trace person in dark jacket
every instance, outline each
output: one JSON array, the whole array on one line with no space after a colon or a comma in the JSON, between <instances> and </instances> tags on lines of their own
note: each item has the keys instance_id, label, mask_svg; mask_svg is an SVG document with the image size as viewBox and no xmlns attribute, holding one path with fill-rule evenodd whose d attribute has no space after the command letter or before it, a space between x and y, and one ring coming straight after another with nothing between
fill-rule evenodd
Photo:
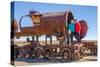
<instances>
[{"instance_id":1,"label":"person in dark jacket","mask_svg":"<svg viewBox=\"0 0 100 67\"><path fill-rule=\"evenodd\" d=\"M80 36L81 26L77 19L73 20L75 21L75 36L77 37L78 41L79 44L81 41Z\"/></svg>"}]
</instances>

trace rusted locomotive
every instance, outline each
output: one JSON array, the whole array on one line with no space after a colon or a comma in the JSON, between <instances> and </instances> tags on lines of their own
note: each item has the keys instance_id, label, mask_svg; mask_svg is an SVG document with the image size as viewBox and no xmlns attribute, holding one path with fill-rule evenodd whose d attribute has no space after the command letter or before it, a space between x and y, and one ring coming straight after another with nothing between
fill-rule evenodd
<instances>
[{"instance_id":1,"label":"rusted locomotive","mask_svg":"<svg viewBox=\"0 0 100 67\"><path fill-rule=\"evenodd\" d=\"M34 57L32 56L38 57L42 56L43 58L46 57L50 58L50 59L54 58L59 57L62 59L73 60L78 60L83 57L84 50L82 49L84 49L82 44L80 45L75 42L74 45L67 45L66 42L67 32L68 34L66 26L69 24L72 19L74 19L72 12L69 11L65 12L57 12L43 13L45 14L38 13L34 11L30 11L29 15L22 16L19 22L20 32L17 32L17 27L19 27L15 25L18 24L15 22L16 24L11 26L16 26L14 27L12 28L16 29L12 32L15 32L13 37L30 36L32 36L32 41L28 40L26 41L30 42L30 45L24 46L15 46L16 52L15 57L26 57L30 58L28 57ZM33 25L34 26L28 27L22 27L21 23L23 18L27 16L30 17L32 19ZM78 21L81 23L82 29L80 33L81 37L79 38L83 39L87 32L87 27L88 29L86 22L87 21L82 20ZM42 35L46 35L45 45L42 45L40 44L38 38ZM61 42L58 44L52 45L52 35L56 36L56 38ZM47 40L48 36L50 39L50 45L47 45ZM34 40L34 36L36 36L36 41ZM67 24L64 23L68 22L67 23ZM76 39L78 38L76 37L75 37Z\"/></svg>"}]
</instances>

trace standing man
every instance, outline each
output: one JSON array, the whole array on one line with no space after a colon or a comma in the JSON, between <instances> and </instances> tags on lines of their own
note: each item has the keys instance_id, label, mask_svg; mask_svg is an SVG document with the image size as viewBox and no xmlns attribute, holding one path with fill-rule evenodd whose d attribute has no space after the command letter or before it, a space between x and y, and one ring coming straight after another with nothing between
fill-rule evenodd
<instances>
[{"instance_id":1,"label":"standing man","mask_svg":"<svg viewBox=\"0 0 100 67\"><path fill-rule=\"evenodd\" d=\"M81 41L80 36L81 26L77 19L73 20L75 21L75 35L77 38L79 44Z\"/></svg>"}]
</instances>

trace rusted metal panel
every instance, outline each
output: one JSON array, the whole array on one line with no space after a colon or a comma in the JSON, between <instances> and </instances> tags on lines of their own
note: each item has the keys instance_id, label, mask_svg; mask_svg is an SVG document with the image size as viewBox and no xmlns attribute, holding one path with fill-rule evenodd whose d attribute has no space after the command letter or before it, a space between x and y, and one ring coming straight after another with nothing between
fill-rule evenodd
<instances>
[{"instance_id":1,"label":"rusted metal panel","mask_svg":"<svg viewBox=\"0 0 100 67\"><path fill-rule=\"evenodd\" d=\"M33 22L34 25L31 27L20 27L22 33L21 32L21 37L22 36L25 36L27 33L28 37L30 33L30 36L33 35L55 35L57 33L61 34L62 32L62 36L66 37L64 36L66 35L67 37L67 27L65 27L65 25L66 21L68 25L73 18L74 20L73 14L70 12L50 12L48 13L42 13L44 14L38 13L33 13L32 15L32 13L29 15L25 15L30 17L31 17L31 18ZM82 20L80 21L79 21L81 25L82 29L81 27L80 36L81 39L84 38L87 32L88 27L86 21ZM35 22L36 21L34 20L39 20L37 24L37 21L36 22L36 24L34 24ZM37 15L38 19L36 19L36 18ZM68 14L67 16L66 18L66 14ZM76 37L75 37L76 39L78 38ZM23 35L22 34L23 33Z\"/></svg>"},{"instance_id":2,"label":"rusted metal panel","mask_svg":"<svg viewBox=\"0 0 100 67\"><path fill-rule=\"evenodd\" d=\"M64 23L65 23L65 18L66 18L65 12L51 12L51 13L44 13L44 14L31 14L31 15L26 15L26 16L31 16L31 18L33 22L34 26L31 27L20 27L21 31L23 34L24 37L26 34L24 34L24 32L28 33L28 32L32 32L30 33L30 37L31 35L52 35L55 34L56 32L61 32L64 33L64 27L65 26ZM34 19L33 16L37 15L38 17L40 17L40 23L37 25L34 24ZM27 34L28 36L29 34ZM41 15L41 16L40 16ZM22 19L22 18L21 18ZM21 21L20 22L21 22ZM20 23L21 24L21 23ZM21 26L21 25L20 26ZM32 33L32 34L31 33Z\"/></svg>"}]
</instances>

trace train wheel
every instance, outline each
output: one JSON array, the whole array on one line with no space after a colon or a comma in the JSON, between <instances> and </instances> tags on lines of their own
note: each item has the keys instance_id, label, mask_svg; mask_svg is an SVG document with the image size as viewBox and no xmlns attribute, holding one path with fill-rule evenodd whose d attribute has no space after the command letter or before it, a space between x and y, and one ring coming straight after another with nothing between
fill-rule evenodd
<instances>
[{"instance_id":1,"label":"train wheel","mask_svg":"<svg viewBox=\"0 0 100 67\"><path fill-rule=\"evenodd\" d=\"M79 59L80 61L80 53L76 52L75 51L72 55L72 60L78 61Z\"/></svg>"},{"instance_id":2,"label":"train wheel","mask_svg":"<svg viewBox=\"0 0 100 67\"><path fill-rule=\"evenodd\" d=\"M70 60L71 58L71 53L70 49L66 48L62 50L61 49L61 54L60 54L62 58L63 59Z\"/></svg>"},{"instance_id":3,"label":"train wheel","mask_svg":"<svg viewBox=\"0 0 100 67\"><path fill-rule=\"evenodd\" d=\"M43 52L43 48L39 47L35 48L33 52L34 56L38 57L42 57L44 53Z\"/></svg>"},{"instance_id":4,"label":"train wheel","mask_svg":"<svg viewBox=\"0 0 100 67\"><path fill-rule=\"evenodd\" d=\"M25 58L25 49L19 49L19 58Z\"/></svg>"}]
</instances>

